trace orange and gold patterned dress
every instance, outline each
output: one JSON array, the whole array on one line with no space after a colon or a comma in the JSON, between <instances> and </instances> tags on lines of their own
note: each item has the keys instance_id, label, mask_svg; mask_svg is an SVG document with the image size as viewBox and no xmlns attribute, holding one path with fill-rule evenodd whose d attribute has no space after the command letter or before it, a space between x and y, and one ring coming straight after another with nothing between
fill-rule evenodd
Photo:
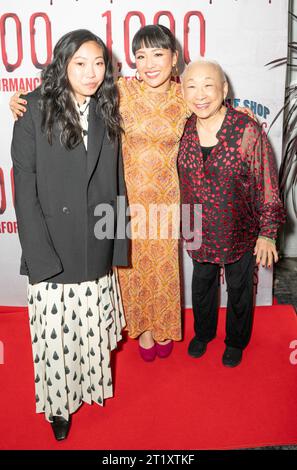
<instances>
[{"instance_id":1,"label":"orange and gold patterned dress","mask_svg":"<svg viewBox=\"0 0 297 470\"><path fill-rule=\"evenodd\" d=\"M172 81L169 91L161 93L152 92L143 83L135 79L120 78L118 82L120 93L120 109L125 133L123 137L123 154L125 178L131 214L132 247L131 268L119 268L119 276L129 337L135 338L145 331L151 330L155 341L163 341L167 339L181 340L181 316L179 262L179 241L176 235L179 231L179 214L173 211L179 206L179 184L176 164L179 142L182 135L187 116L186 106L182 98L180 85ZM159 214L153 210L170 207L168 218L162 211ZM168 225L168 237L165 233Z\"/></svg>"}]
</instances>

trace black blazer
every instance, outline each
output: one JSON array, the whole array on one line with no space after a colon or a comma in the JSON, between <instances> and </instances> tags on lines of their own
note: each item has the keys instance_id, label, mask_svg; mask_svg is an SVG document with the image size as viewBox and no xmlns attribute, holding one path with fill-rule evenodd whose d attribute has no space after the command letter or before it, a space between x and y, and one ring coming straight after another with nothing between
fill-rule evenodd
<instances>
[{"instance_id":1,"label":"black blazer","mask_svg":"<svg viewBox=\"0 0 297 470\"><path fill-rule=\"evenodd\" d=\"M53 146L49 144L46 136L41 130L41 115L38 104L41 90L37 89L25 97L28 103L24 117L15 122L11 149L15 187L15 206L20 240L22 248L21 274L28 275L30 284L48 280L60 283L73 283L94 280L104 275L110 270L112 265L124 266L128 265L125 209L120 215L119 210L119 200L126 202L121 146L117 141L114 145L109 141L103 119L95 113L96 101L91 97L89 114L88 147L87 152L82 142L73 150L69 151L62 146L58 129L54 128ZM107 236L99 240L94 233L94 229L97 222L104 224L104 217L109 223ZM103 212L101 221L94 214L95 207L101 203L108 203L108 216Z\"/></svg>"}]
</instances>

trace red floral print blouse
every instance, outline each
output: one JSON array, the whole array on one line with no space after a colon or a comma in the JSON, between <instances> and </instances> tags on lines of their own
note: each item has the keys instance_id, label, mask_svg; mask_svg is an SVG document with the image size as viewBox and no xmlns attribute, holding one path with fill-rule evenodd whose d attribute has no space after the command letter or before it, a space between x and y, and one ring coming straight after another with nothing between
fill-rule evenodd
<instances>
[{"instance_id":1,"label":"red floral print blouse","mask_svg":"<svg viewBox=\"0 0 297 470\"><path fill-rule=\"evenodd\" d=\"M279 197L278 184L278 175L271 148L266 135L261 126L248 116L233 109L228 108L220 130L217 134L218 142L204 163L196 126L197 115L193 114L188 120L180 144L178 160L182 204L191 204L191 230L194 226L194 204L201 204L202 216L202 233L194 235L201 238L201 246L196 248L189 248L190 244L188 239L187 248L190 256L200 262L206 262L224 264L235 262L246 252L253 250L257 239L259 235L275 239L279 225L285 221L285 213Z\"/></svg>"}]
</instances>

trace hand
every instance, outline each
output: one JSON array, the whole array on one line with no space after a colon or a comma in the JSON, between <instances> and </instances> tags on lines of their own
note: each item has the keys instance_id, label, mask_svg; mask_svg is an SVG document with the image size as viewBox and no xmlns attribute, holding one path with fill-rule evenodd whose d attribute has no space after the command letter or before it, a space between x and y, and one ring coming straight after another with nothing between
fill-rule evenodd
<instances>
[{"instance_id":1,"label":"hand","mask_svg":"<svg viewBox=\"0 0 297 470\"><path fill-rule=\"evenodd\" d=\"M273 241L269 241L262 238L258 238L255 247L254 251L254 255L256 255L256 262L258 265L261 263L263 267L271 267L273 262L277 262L278 260L278 256L275 245Z\"/></svg>"},{"instance_id":2,"label":"hand","mask_svg":"<svg viewBox=\"0 0 297 470\"><path fill-rule=\"evenodd\" d=\"M237 107L236 110L237 111L241 112L248 115L250 117L255 121L258 123L259 123L255 115L251 109L246 107Z\"/></svg>"},{"instance_id":3,"label":"hand","mask_svg":"<svg viewBox=\"0 0 297 470\"><path fill-rule=\"evenodd\" d=\"M9 102L9 106L14 118L14 120L18 120L18 117L22 117L24 112L26 112L26 107L22 106L28 103L27 102L27 101L21 98L20 99L20 95L25 95L29 92L21 89L12 96Z\"/></svg>"}]
</instances>

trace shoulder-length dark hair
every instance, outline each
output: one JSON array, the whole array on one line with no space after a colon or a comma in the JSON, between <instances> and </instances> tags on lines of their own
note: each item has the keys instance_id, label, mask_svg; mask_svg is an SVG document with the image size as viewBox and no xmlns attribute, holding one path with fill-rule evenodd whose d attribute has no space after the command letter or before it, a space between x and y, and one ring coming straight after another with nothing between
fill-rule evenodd
<instances>
[{"instance_id":1,"label":"shoulder-length dark hair","mask_svg":"<svg viewBox=\"0 0 297 470\"><path fill-rule=\"evenodd\" d=\"M169 29L163 25L156 24L158 25L148 25L143 27L138 30L133 39L132 44L132 51L135 56L136 51L143 47L153 48L170 49L174 54L177 50L177 45L175 37Z\"/></svg>"},{"instance_id":2,"label":"shoulder-length dark hair","mask_svg":"<svg viewBox=\"0 0 297 470\"><path fill-rule=\"evenodd\" d=\"M54 49L52 62L42 71L41 78L42 79L40 104L42 115L42 130L46 133L49 143L52 144L53 134L53 125L56 124L61 131L60 139L62 144L68 149L74 149L82 140L82 130L78 113L75 106L72 96L72 91L67 74L67 68L70 61L74 54L85 42L92 41L96 42L102 50L105 64L105 76L103 82L96 92L94 96L97 102L96 112L101 114L105 123L110 140L113 141L121 134L121 120L119 112L119 102L118 91L114 81L112 63L109 53L104 43L98 36L87 30L83 29L79 29L68 33L61 37Z\"/></svg>"}]
</instances>

